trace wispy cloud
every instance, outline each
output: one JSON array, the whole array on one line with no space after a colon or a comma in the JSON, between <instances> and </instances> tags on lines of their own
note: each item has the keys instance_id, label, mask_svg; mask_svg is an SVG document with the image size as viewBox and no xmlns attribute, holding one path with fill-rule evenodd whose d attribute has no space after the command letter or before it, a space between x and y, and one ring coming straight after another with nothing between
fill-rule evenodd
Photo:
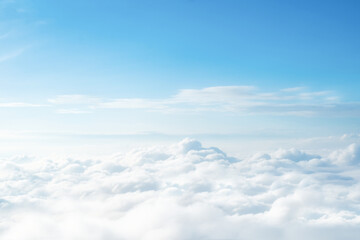
<instances>
[{"instance_id":1,"label":"wispy cloud","mask_svg":"<svg viewBox=\"0 0 360 240\"><path fill-rule=\"evenodd\" d=\"M100 98L91 97L86 95L74 94L72 95L60 95L53 98L49 99L48 100L49 103L61 105L68 104L82 104L80 105L88 104L92 104L100 102Z\"/></svg>"},{"instance_id":2,"label":"wispy cloud","mask_svg":"<svg viewBox=\"0 0 360 240\"><path fill-rule=\"evenodd\" d=\"M91 111L85 110L83 110L71 108L72 109L60 109L56 110L56 113L63 114L84 114L91 113Z\"/></svg>"},{"instance_id":3,"label":"wispy cloud","mask_svg":"<svg viewBox=\"0 0 360 240\"><path fill-rule=\"evenodd\" d=\"M96 105L95 108L108 108L129 109L143 109L156 110L167 109L169 104L171 103L166 100L154 100L150 99L132 98L125 98L123 99L116 99L108 101L103 102Z\"/></svg>"},{"instance_id":4,"label":"wispy cloud","mask_svg":"<svg viewBox=\"0 0 360 240\"><path fill-rule=\"evenodd\" d=\"M33 107L46 107L50 105L44 104L37 104L21 102L0 102L0 108L16 108Z\"/></svg>"},{"instance_id":5,"label":"wispy cloud","mask_svg":"<svg viewBox=\"0 0 360 240\"><path fill-rule=\"evenodd\" d=\"M0 35L0 40L4 39L10 36L10 32L5 33L1 34Z\"/></svg>"},{"instance_id":6,"label":"wispy cloud","mask_svg":"<svg viewBox=\"0 0 360 240\"><path fill-rule=\"evenodd\" d=\"M86 112L90 109L142 109L148 111L153 111L169 113L200 112L230 112L242 114L295 115L302 116L325 115L353 115L360 116L360 103L355 102L351 103L347 102L342 102L340 98L331 91L307 91L302 87L287 88L271 92L265 92L253 86L218 86L199 89L182 89L175 95L168 98L159 99L133 98L127 98L105 99L83 95L61 95L48 100L49 103L60 106L63 105L80 107L78 109L87 108Z\"/></svg>"},{"instance_id":7,"label":"wispy cloud","mask_svg":"<svg viewBox=\"0 0 360 240\"><path fill-rule=\"evenodd\" d=\"M0 55L0 63L4 62L17 57L21 55L25 50L25 48L21 48L21 49L16 50L12 52L4 54L5 55Z\"/></svg>"},{"instance_id":8,"label":"wispy cloud","mask_svg":"<svg viewBox=\"0 0 360 240\"><path fill-rule=\"evenodd\" d=\"M141 108L154 111L164 111L168 112L185 111L208 111L235 112L245 114L262 114L260 113L272 114L309 115L336 109L338 110L340 102L338 101L338 97L331 92L327 91L309 92L302 88L292 88L284 89L274 92L263 92L253 86L219 86L200 89L185 89L181 90L175 95L169 98L163 99L117 99L108 101L104 101L93 107L106 108ZM357 107L355 104L351 107Z\"/></svg>"},{"instance_id":9,"label":"wispy cloud","mask_svg":"<svg viewBox=\"0 0 360 240\"><path fill-rule=\"evenodd\" d=\"M305 88L303 87L291 87L293 88L289 88L281 89L281 91L286 92L296 92L305 90Z\"/></svg>"}]
</instances>

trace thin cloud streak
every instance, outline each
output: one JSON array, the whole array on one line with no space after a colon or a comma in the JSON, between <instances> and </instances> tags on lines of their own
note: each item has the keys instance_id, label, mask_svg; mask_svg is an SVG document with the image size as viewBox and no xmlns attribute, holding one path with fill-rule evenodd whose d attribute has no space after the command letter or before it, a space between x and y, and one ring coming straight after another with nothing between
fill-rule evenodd
<instances>
[{"instance_id":1,"label":"thin cloud streak","mask_svg":"<svg viewBox=\"0 0 360 240\"><path fill-rule=\"evenodd\" d=\"M360 116L360 102L344 102L332 92L328 91L319 91L315 92L307 91L301 91L305 88L288 88L273 92L263 92L252 86L218 86L199 89L182 89L175 95L171 97L162 99L130 98L124 98L108 99L80 94L59 95L48 99L46 104L37 104L21 102L0 102L0 108L23 107L53 107L58 108L55 112L61 114L74 114L91 113L99 109L128 110L130 109L171 114L207 112L226 112L244 115L281 115L304 116L308 117L313 116L329 116L333 117L344 116Z\"/></svg>"},{"instance_id":2,"label":"thin cloud streak","mask_svg":"<svg viewBox=\"0 0 360 240\"><path fill-rule=\"evenodd\" d=\"M60 95L53 98L48 99L48 102L54 104L92 104L97 103L101 100L98 98L92 97L85 95L77 94L73 94L71 95Z\"/></svg>"},{"instance_id":3,"label":"thin cloud streak","mask_svg":"<svg viewBox=\"0 0 360 240\"><path fill-rule=\"evenodd\" d=\"M10 32L5 33L0 35L0 40L4 39L10 36Z\"/></svg>"},{"instance_id":4,"label":"thin cloud streak","mask_svg":"<svg viewBox=\"0 0 360 240\"><path fill-rule=\"evenodd\" d=\"M189 113L210 112L226 112L244 115L282 115L303 116L307 117L316 116L329 116L333 117L342 116L360 116L360 102L342 102L339 97L329 91L315 91L317 92L306 91L302 88L288 88L273 92L263 92L253 86L218 86L199 89L182 89L175 95L171 97L162 99L128 98L105 99L97 97L80 94L59 95L48 99L46 104L38 104L19 102L10 102L0 103L0 107L43 107L47 106L59 108L55 112L61 114L80 114L93 112L97 109L130 110L130 109L171 114Z\"/></svg>"},{"instance_id":5,"label":"thin cloud streak","mask_svg":"<svg viewBox=\"0 0 360 240\"><path fill-rule=\"evenodd\" d=\"M57 112L55 113L64 114L87 114L92 112L90 111L75 109L59 109L55 111Z\"/></svg>"},{"instance_id":6,"label":"thin cloud streak","mask_svg":"<svg viewBox=\"0 0 360 240\"><path fill-rule=\"evenodd\" d=\"M335 116L339 114L353 115L357 116L360 115L360 103L341 102L338 96L329 91L317 91L315 92L307 91L302 87L288 88L273 92L263 92L253 86L219 86L200 89L182 89L175 95L171 97L162 99L124 98L110 99L110 100L92 97L84 95L61 95L48 100L50 103L59 105L63 104L72 105L85 105L89 108L96 109L134 109L167 113L216 112L230 112L247 115L259 114L309 116L324 115Z\"/></svg>"},{"instance_id":7,"label":"thin cloud streak","mask_svg":"<svg viewBox=\"0 0 360 240\"><path fill-rule=\"evenodd\" d=\"M0 56L0 63L7 61L11 59L13 59L21 55L25 50L25 48L21 48L23 49L19 49L15 51L5 54Z\"/></svg>"},{"instance_id":8,"label":"thin cloud streak","mask_svg":"<svg viewBox=\"0 0 360 240\"><path fill-rule=\"evenodd\" d=\"M20 102L9 102L5 103L0 103L0 108L15 108L38 107L48 107L51 105L41 104L36 104Z\"/></svg>"}]
</instances>

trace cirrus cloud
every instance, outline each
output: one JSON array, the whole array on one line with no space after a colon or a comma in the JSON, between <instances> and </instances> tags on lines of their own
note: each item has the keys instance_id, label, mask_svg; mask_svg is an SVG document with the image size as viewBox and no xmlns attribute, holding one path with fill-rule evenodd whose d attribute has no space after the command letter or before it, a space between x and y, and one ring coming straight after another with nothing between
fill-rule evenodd
<instances>
[{"instance_id":1,"label":"cirrus cloud","mask_svg":"<svg viewBox=\"0 0 360 240\"><path fill-rule=\"evenodd\" d=\"M49 102L58 105L64 104L85 105L89 108L94 109L136 109L167 113L202 112L230 112L247 115L259 114L264 115L282 115L315 116L321 115L330 116L360 116L360 103L356 102L344 102L331 91L308 91L304 88L300 87L282 89L272 92L264 92L253 86L217 86L200 89L183 89L173 96L161 99L129 98L104 99L83 95L61 95L48 100Z\"/></svg>"}]
</instances>

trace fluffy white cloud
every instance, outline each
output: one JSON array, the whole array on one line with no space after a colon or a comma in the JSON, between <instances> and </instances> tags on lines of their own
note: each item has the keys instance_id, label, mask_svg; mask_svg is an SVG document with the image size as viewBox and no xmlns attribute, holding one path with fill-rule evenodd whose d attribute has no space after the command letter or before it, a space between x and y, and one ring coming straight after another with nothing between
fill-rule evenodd
<instances>
[{"instance_id":1,"label":"fluffy white cloud","mask_svg":"<svg viewBox=\"0 0 360 240\"><path fill-rule=\"evenodd\" d=\"M331 154L330 157L332 159L337 163L342 164L359 164L360 162L360 146L357 144L351 144L348 148L336 151Z\"/></svg>"},{"instance_id":2,"label":"fluffy white cloud","mask_svg":"<svg viewBox=\"0 0 360 240\"><path fill-rule=\"evenodd\" d=\"M107 158L82 160L72 159L40 159L21 156L2 160L0 164L0 238L6 240L65 239L110 240L115 239L263 239L356 239L360 232L360 168L359 163L360 153L358 145L351 145L345 149L335 151L328 156L318 156L294 149L285 150L281 149L268 154L257 154L247 159L236 159L228 156L218 148L204 148L199 141L186 139L176 145L139 149Z\"/></svg>"}]
</instances>

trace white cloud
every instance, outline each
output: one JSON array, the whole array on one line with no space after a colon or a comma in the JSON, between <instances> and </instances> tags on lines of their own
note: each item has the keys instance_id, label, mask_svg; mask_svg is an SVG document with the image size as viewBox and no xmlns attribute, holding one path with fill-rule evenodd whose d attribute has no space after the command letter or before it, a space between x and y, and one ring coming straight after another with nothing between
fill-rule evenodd
<instances>
[{"instance_id":1,"label":"white cloud","mask_svg":"<svg viewBox=\"0 0 360 240\"><path fill-rule=\"evenodd\" d=\"M51 103L59 105L64 104L85 105L89 108L124 109L141 109L149 111L168 112L232 112L242 114L287 115L310 116L318 115L335 116L341 115L346 116L360 115L360 104L355 102L351 103L341 102L339 98L330 91L323 91L311 92L302 87L283 89L273 92L267 92L261 91L253 86L218 86L199 89L182 89L175 95L169 98L157 99L131 98L104 99L83 95L63 95L47 100Z\"/></svg>"},{"instance_id":2,"label":"white cloud","mask_svg":"<svg viewBox=\"0 0 360 240\"><path fill-rule=\"evenodd\" d=\"M74 94L72 95L61 95L57 96L54 98L48 99L48 103L49 102L53 104L80 104L78 105L85 104L93 104L99 102L100 100L99 98L91 97L86 95Z\"/></svg>"},{"instance_id":3,"label":"white cloud","mask_svg":"<svg viewBox=\"0 0 360 240\"><path fill-rule=\"evenodd\" d=\"M72 109L60 109L56 110L56 113L63 114L84 114L91 113L91 111L82 110L78 109L70 108Z\"/></svg>"},{"instance_id":4,"label":"white cloud","mask_svg":"<svg viewBox=\"0 0 360 240\"><path fill-rule=\"evenodd\" d=\"M346 140L350 139L353 140L360 139L360 134L352 133L348 134L343 134L340 139L342 140Z\"/></svg>"},{"instance_id":5,"label":"white cloud","mask_svg":"<svg viewBox=\"0 0 360 240\"><path fill-rule=\"evenodd\" d=\"M199 103L206 104L219 103L223 102L224 103L238 102L239 101L254 98L256 95L256 91L255 93L256 88L252 86L219 86L217 87L211 87L200 89L186 89L180 90L180 92L176 95L173 98L175 102L180 102Z\"/></svg>"},{"instance_id":6,"label":"white cloud","mask_svg":"<svg viewBox=\"0 0 360 240\"><path fill-rule=\"evenodd\" d=\"M313 159L320 158L320 156L312 154L307 154L306 152L296 149L292 148L290 149L280 149L273 153L271 156L276 159L289 159L293 161L304 161Z\"/></svg>"},{"instance_id":7,"label":"white cloud","mask_svg":"<svg viewBox=\"0 0 360 240\"><path fill-rule=\"evenodd\" d=\"M356 102L342 102L340 98L329 91L323 91L311 92L302 87L283 89L273 92L267 92L261 91L253 86L218 86L199 89L183 89L173 96L161 99L141 98L122 98L108 99L80 94L59 95L47 100L48 103L61 108L55 111L58 113L85 113L96 111L96 109L135 109L145 111L152 111L166 113L183 113L206 112L230 112L245 115L283 115L306 116L360 116L360 103ZM71 109L77 109L72 112Z\"/></svg>"},{"instance_id":8,"label":"white cloud","mask_svg":"<svg viewBox=\"0 0 360 240\"><path fill-rule=\"evenodd\" d=\"M219 103L233 104L237 106L246 105L244 106L262 105L266 102L281 102L289 104L299 101L311 100L313 101L317 100L324 101L326 97L332 96L332 93L327 91L313 92L299 91L302 89L297 89L297 91L289 91L289 89L283 89L277 92L263 92L253 86L218 86L216 87L211 87L200 89L187 89L181 90L178 94L174 96L174 99L180 102L186 102L210 104L214 102Z\"/></svg>"},{"instance_id":9,"label":"white cloud","mask_svg":"<svg viewBox=\"0 0 360 240\"><path fill-rule=\"evenodd\" d=\"M268 154L258 154L247 159L236 159L229 157L218 148L204 148L199 141L187 139L173 146L160 146L144 149L136 149L127 153L101 159L40 159L24 156L15 158L3 159L0 163L0 207L3 214L0 215L0 238L5 240L18 239L26 240L39 239L92 239L96 240L129 239L275 239L342 239L344 235L349 239L356 239L360 232L360 173L359 159L360 153L358 145L350 145L347 149L337 150L328 156L318 156L294 149L286 150L282 149Z\"/></svg>"},{"instance_id":10,"label":"white cloud","mask_svg":"<svg viewBox=\"0 0 360 240\"><path fill-rule=\"evenodd\" d=\"M359 145L354 143L355 144L351 144L348 148L335 151L330 156L331 159L340 164L356 164L360 163L360 147Z\"/></svg>"},{"instance_id":11,"label":"white cloud","mask_svg":"<svg viewBox=\"0 0 360 240\"><path fill-rule=\"evenodd\" d=\"M146 99L128 98L130 99L116 99L108 102L104 102L97 105L96 107L99 108L109 108L128 109L162 109L167 108L167 104L163 101L150 100Z\"/></svg>"},{"instance_id":12,"label":"white cloud","mask_svg":"<svg viewBox=\"0 0 360 240\"><path fill-rule=\"evenodd\" d=\"M15 108L32 107L45 107L49 105L41 104L36 104L20 102L0 102L0 108Z\"/></svg>"},{"instance_id":13,"label":"white cloud","mask_svg":"<svg viewBox=\"0 0 360 240\"><path fill-rule=\"evenodd\" d=\"M289 88L281 89L281 91L286 92L296 92L301 91L306 89L303 87L291 87L293 88Z\"/></svg>"}]
</instances>

